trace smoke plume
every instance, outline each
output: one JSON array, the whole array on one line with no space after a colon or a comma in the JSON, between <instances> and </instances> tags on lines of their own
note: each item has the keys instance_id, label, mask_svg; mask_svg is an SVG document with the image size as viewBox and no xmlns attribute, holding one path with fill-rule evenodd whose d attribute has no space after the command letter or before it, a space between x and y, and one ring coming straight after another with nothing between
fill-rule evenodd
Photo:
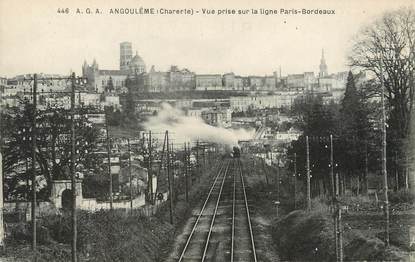
<instances>
[{"instance_id":1,"label":"smoke plume","mask_svg":"<svg viewBox=\"0 0 415 262\"><path fill-rule=\"evenodd\" d=\"M161 109L156 116L150 117L144 125L145 129L157 132L163 132L167 130L171 133L171 137L178 142L183 142L187 141L192 142L199 140L201 141L212 142L232 146L237 145L239 140L244 140L251 139L254 134L254 130L236 129L227 129L225 128L212 126L207 124L202 120L194 117L186 116L183 111L173 107L166 103L163 103Z\"/></svg>"}]
</instances>

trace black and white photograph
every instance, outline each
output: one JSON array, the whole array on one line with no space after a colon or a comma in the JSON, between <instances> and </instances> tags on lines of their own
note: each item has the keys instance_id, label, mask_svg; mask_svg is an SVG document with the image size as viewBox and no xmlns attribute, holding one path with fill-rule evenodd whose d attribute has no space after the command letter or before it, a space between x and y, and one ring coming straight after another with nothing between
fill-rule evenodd
<instances>
[{"instance_id":1,"label":"black and white photograph","mask_svg":"<svg viewBox=\"0 0 415 262\"><path fill-rule=\"evenodd\" d=\"M394 261L415 262L415 3L410 0L256 0L105 0L0 0L0 262L243 262L373 262Z\"/></svg>"}]
</instances>

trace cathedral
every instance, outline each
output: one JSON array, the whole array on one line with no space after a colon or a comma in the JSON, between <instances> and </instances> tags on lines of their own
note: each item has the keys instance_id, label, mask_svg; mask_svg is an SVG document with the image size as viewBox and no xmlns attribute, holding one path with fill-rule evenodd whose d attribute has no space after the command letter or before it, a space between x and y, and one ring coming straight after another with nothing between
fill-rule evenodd
<instances>
[{"instance_id":1,"label":"cathedral","mask_svg":"<svg viewBox=\"0 0 415 262\"><path fill-rule=\"evenodd\" d=\"M100 69L98 64L94 58L92 65L89 65L85 60L82 69L82 76L88 78L91 90L92 91L99 93L105 92L110 93L115 92L119 93L126 92L126 88L125 81L129 76L139 75L146 72L146 66L144 60L138 55L138 51L133 57L132 44L129 42L121 42L120 45L120 66L119 70L106 70Z\"/></svg>"},{"instance_id":2,"label":"cathedral","mask_svg":"<svg viewBox=\"0 0 415 262\"><path fill-rule=\"evenodd\" d=\"M319 69L320 69L319 73L319 77L321 78L329 76L328 75L328 68L325 60L324 53L324 49L322 49L322 55L321 57Z\"/></svg>"}]
</instances>

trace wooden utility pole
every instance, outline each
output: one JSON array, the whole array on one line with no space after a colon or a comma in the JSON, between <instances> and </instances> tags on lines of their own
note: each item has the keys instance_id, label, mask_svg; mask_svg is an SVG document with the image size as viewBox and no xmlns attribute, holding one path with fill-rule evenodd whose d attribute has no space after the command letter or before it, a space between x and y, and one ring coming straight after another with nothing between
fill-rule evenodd
<instances>
[{"instance_id":1,"label":"wooden utility pole","mask_svg":"<svg viewBox=\"0 0 415 262\"><path fill-rule=\"evenodd\" d=\"M29 188L30 188L29 176L28 171L29 173L29 159L27 156L25 159L25 169L26 181L26 185L25 198L27 202L29 202L30 192Z\"/></svg>"},{"instance_id":2,"label":"wooden utility pole","mask_svg":"<svg viewBox=\"0 0 415 262\"><path fill-rule=\"evenodd\" d=\"M193 182L192 179L193 179L191 163L191 151L192 153L190 142L188 142L187 145L188 152L187 157L187 163L189 179L189 186L192 186Z\"/></svg>"},{"instance_id":3,"label":"wooden utility pole","mask_svg":"<svg viewBox=\"0 0 415 262\"><path fill-rule=\"evenodd\" d=\"M309 149L309 139L307 135L306 137L306 162L307 180L307 209L310 213L311 209L311 197L310 172L310 166Z\"/></svg>"},{"instance_id":4,"label":"wooden utility pole","mask_svg":"<svg viewBox=\"0 0 415 262\"><path fill-rule=\"evenodd\" d=\"M333 146L333 137L330 133L330 170L331 188L332 188L331 192L332 200L334 200L335 195L335 191L334 174L334 167Z\"/></svg>"},{"instance_id":5,"label":"wooden utility pole","mask_svg":"<svg viewBox=\"0 0 415 262\"><path fill-rule=\"evenodd\" d=\"M127 138L128 152L128 172L129 176L130 192L130 205L131 213L133 210L133 193L132 180L131 163L131 151L130 140L131 139Z\"/></svg>"},{"instance_id":6,"label":"wooden utility pole","mask_svg":"<svg viewBox=\"0 0 415 262\"><path fill-rule=\"evenodd\" d=\"M175 186L175 180L174 178L176 170L175 161L174 148L174 144L172 141L170 149L170 171L171 181L172 189L171 193L173 201L174 203L176 195L174 190Z\"/></svg>"},{"instance_id":7,"label":"wooden utility pole","mask_svg":"<svg viewBox=\"0 0 415 262\"><path fill-rule=\"evenodd\" d=\"M365 144L365 184L366 196L368 193L368 152L367 141Z\"/></svg>"},{"instance_id":8,"label":"wooden utility pole","mask_svg":"<svg viewBox=\"0 0 415 262\"><path fill-rule=\"evenodd\" d=\"M295 152L294 155L294 209L296 209L296 203L297 187L297 165L296 161L297 157Z\"/></svg>"},{"instance_id":9,"label":"wooden utility pole","mask_svg":"<svg viewBox=\"0 0 415 262\"><path fill-rule=\"evenodd\" d=\"M3 160L2 156L3 148L3 129L2 120L4 119L0 119L0 247L4 252L5 245L4 240L5 234L3 216L4 205L3 194Z\"/></svg>"},{"instance_id":10,"label":"wooden utility pole","mask_svg":"<svg viewBox=\"0 0 415 262\"><path fill-rule=\"evenodd\" d=\"M205 144L202 145L203 151L203 170L207 169L206 168L206 155L205 157L206 153L206 149Z\"/></svg>"},{"instance_id":11,"label":"wooden utility pole","mask_svg":"<svg viewBox=\"0 0 415 262\"><path fill-rule=\"evenodd\" d=\"M398 162L398 153L396 149L395 151L395 190L398 191L399 191L399 179Z\"/></svg>"},{"instance_id":12,"label":"wooden utility pole","mask_svg":"<svg viewBox=\"0 0 415 262\"><path fill-rule=\"evenodd\" d=\"M36 113L37 107L37 74L34 74L33 94L33 101L32 126L32 162L31 160L32 168L32 199L31 208L32 230L32 248L34 255L34 261L37 261L37 244L36 213L36 206L37 202L36 187L36 146L37 148L36 141L36 123L37 111Z\"/></svg>"},{"instance_id":13,"label":"wooden utility pole","mask_svg":"<svg viewBox=\"0 0 415 262\"><path fill-rule=\"evenodd\" d=\"M169 189L169 195L170 213L170 223L173 224L173 196L172 192L173 190L172 183L170 175L170 168L171 170L170 164L171 166L170 159L170 147L168 131L166 131L166 136L167 154L166 160L167 162L167 174Z\"/></svg>"},{"instance_id":14,"label":"wooden utility pole","mask_svg":"<svg viewBox=\"0 0 415 262\"><path fill-rule=\"evenodd\" d=\"M105 112L106 130L106 134L107 152L108 169L109 181L109 190L110 206L110 210L114 209L113 208L113 185L111 169L111 142L109 134L108 118L106 113Z\"/></svg>"},{"instance_id":15,"label":"wooden utility pole","mask_svg":"<svg viewBox=\"0 0 415 262\"><path fill-rule=\"evenodd\" d=\"M187 203L188 201L188 168L187 154L187 149L186 142L184 144L184 149L183 162L184 168L185 186L185 199Z\"/></svg>"},{"instance_id":16,"label":"wooden utility pole","mask_svg":"<svg viewBox=\"0 0 415 262\"><path fill-rule=\"evenodd\" d=\"M338 205L337 210L337 216L338 224L337 222L338 230L338 241L337 239L338 245L338 260L339 262L343 262L343 242L342 235L343 237L342 226L342 218L341 216L342 210L340 206L341 205Z\"/></svg>"},{"instance_id":17,"label":"wooden utility pole","mask_svg":"<svg viewBox=\"0 0 415 262\"><path fill-rule=\"evenodd\" d=\"M331 190L331 199L332 197L331 203L333 211L334 229L335 244L335 248L336 258L339 259L339 247L338 232L339 226L338 228L338 223L337 208L338 210L337 199L336 190L334 172L334 161L333 150L334 152L333 145L333 137L334 136L330 135L330 170Z\"/></svg>"},{"instance_id":18,"label":"wooden utility pole","mask_svg":"<svg viewBox=\"0 0 415 262\"><path fill-rule=\"evenodd\" d=\"M149 133L148 148L149 152L148 161L148 179L149 199L151 204L155 203L154 202L153 195L154 195L153 190L153 182L152 163L152 134L150 129Z\"/></svg>"},{"instance_id":19,"label":"wooden utility pole","mask_svg":"<svg viewBox=\"0 0 415 262\"><path fill-rule=\"evenodd\" d=\"M200 181L200 166L199 151L199 140L197 140L196 145L196 174L198 178L198 181Z\"/></svg>"},{"instance_id":20,"label":"wooden utility pole","mask_svg":"<svg viewBox=\"0 0 415 262\"><path fill-rule=\"evenodd\" d=\"M337 201L339 196L339 175L336 171L335 180L336 178L335 185L336 183L335 190L335 200L336 202L334 207L333 205L334 211L334 215L333 213L334 220L335 240L335 247L336 261L340 261L340 243L339 239L340 235L340 229L339 212L341 212L339 202Z\"/></svg>"},{"instance_id":21,"label":"wooden utility pole","mask_svg":"<svg viewBox=\"0 0 415 262\"><path fill-rule=\"evenodd\" d=\"M265 159L261 157L262 169L265 176L267 187L269 184L267 173L267 169L265 167ZM277 182L276 185L277 187Z\"/></svg>"},{"instance_id":22,"label":"wooden utility pole","mask_svg":"<svg viewBox=\"0 0 415 262\"><path fill-rule=\"evenodd\" d=\"M386 237L385 239L386 245L388 248L390 243L389 238L390 224L389 211L388 190L387 167L387 154L386 147L387 149L386 130L386 116L385 107L384 94L383 71L383 60L381 57L380 66L381 88L381 94L382 116L382 129L381 127L382 133L382 172L384 181L384 196L385 200L384 205L384 210L386 223L385 228Z\"/></svg>"},{"instance_id":23,"label":"wooden utility pole","mask_svg":"<svg viewBox=\"0 0 415 262\"><path fill-rule=\"evenodd\" d=\"M70 113L71 119L71 160L70 164L71 180L72 202L72 230L71 255L72 253L71 260L73 262L77 262L77 229L76 196L77 195L76 188L75 162L76 156L76 147L75 149L76 144L75 123L75 73L72 73L71 78L71 109Z\"/></svg>"},{"instance_id":24,"label":"wooden utility pole","mask_svg":"<svg viewBox=\"0 0 415 262\"><path fill-rule=\"evenodd\" d=\"M72 200L72 224L73 228L72 251L72 261L76 261L77 257L76 252L76 239L77 235L76 224L76 187L75 164L76 157L75 138L75 127L74 123L75 107L75 85L80 78L75 78L75 73L73 73L68 77L62 77L42 78L40 79L49 81L54 80L71 80L71 92L63 92L69 94L70 94L71 104L71 109L70 113L71 117L71 159L70 164ZM33 111L30 131L32 132L31 136L32 144L32 159L31 163L32 175L32 201L31 206L32 228L32 248L34 252L34 260L37 261L37 248L36 219L36 207L37 203L36 186L36 149L37 145L36 140L37 132L36 128L37 100L37 88L38 78L37 74L34 74L33 79L29 79L34 81L32 94L33 98ZM86 83L86 79L82 79L82 83ZM52 91L46 93L53 93ZM42 94L44 93L42 89Z\"/></svg>"},{"instance_id":25,"label":"wooden utility pole","mask_svg":"<svg viewBox=\"0 0 415 262\"><path fill-rule=\"evenodd\" d=\"M407 154L406 156L406 160L405 175L405 190L409 190L409 158Z\"/></svg>"},{"instance_id":26,"label":"wooden utility pole","mask_svg":"<svg viewBox=\"0 0 415 262\"><path fill-rule=\"evenodd\" d=\"M275 168L276 172L276 181L277 183L276 182L277 196L277 201L280 201L280 178L279 161L279 157L277 160L276 170ZM272 167L271 165L271 169L272 171Z\"/></svg>"}]
</instances>

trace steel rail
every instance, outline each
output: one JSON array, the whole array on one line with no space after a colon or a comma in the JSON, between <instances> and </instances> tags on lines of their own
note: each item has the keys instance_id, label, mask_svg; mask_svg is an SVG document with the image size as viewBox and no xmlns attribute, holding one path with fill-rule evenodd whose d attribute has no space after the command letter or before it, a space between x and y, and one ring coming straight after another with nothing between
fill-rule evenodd
<instances>
[{"instance_id":1,"label":"steel rail","mask_svg":"<svg viewBox=\"0 0 415 262\"><path fill-rule=\"evenodd\" d=\"M242 165L239 159L238 162L239 172L242 184L243 194L244 194L245 206L248 222L250 234L252 250L253 254L254 261L257 262L256 252L255 245L254 241L252 228L251 221L250 217L248 204L246 194L244 180L242 171L241 167Z\"/></svg>"},{"instance_id":2,"label":"steel rail","mask_svg":"<svg viewBox=\"0 0 415 262\"><path fill-rule=\"evenodd\" d=\"M209 200L217 181L219 177L223 172L225 167L225 163L223 162L222 166L220 168L216 177L215 178L214 182L213 182L207 197L198 216L190 234L183 249L178 261L181 262L184 257L184 255L190 242L193 235L200 219L202 215Z\"/></svg>"},{"instance_id":3,"label":"steel rail","mask_svg":"<svg viewBox=\"0 0 415 262\"><path fill-rule=\"evenodd\" d=\"M206 258L207 251L209 244L210 238L215 220L217 212L217 211L221 197L224 183L225 182L229 167L230 162L228 162L227 167L226 166L224 177L222 181L218 197L216 203L215 209L214 211L212 220L210 226L204 250L201 261L204 262Z\"/></svg>"},{"instance_id":4,"label":"steel rail","mask_svg":"<svg viewBox=\"0 0 415 262\"><path fill-rule=\"evenodd\" d=\"M234 260L234 247L235 229L235 209L236 191L236 179L235 172L233 172L233 197L232 214L232 228L231 245L231 262L235 261Z\"/></svg>"}]
</instances>

